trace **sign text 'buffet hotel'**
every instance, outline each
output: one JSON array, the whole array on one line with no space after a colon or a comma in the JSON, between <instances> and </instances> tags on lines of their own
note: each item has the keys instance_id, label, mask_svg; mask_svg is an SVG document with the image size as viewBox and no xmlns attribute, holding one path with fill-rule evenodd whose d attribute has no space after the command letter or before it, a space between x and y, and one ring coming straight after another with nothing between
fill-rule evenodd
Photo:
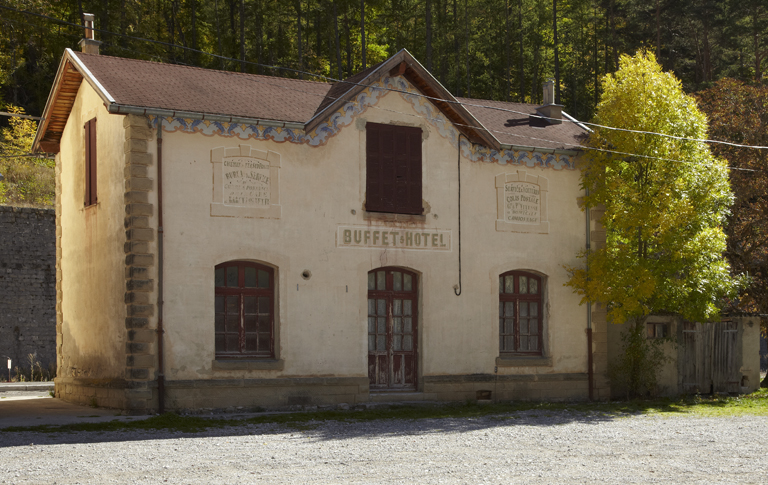
<instances>
[{"instance_id":1,"label":"sign text 'buffet hotel'","mask_svg":"<svg viewBox=\"0 0 768 485\"><path fill-rule=\"evenodd\" d=\"M374 226L339 226L337 232L337 247L383 249L393 248L412 250L447 251L451 251L451 230L382 227Z\"/></svg>"}]
</instances>

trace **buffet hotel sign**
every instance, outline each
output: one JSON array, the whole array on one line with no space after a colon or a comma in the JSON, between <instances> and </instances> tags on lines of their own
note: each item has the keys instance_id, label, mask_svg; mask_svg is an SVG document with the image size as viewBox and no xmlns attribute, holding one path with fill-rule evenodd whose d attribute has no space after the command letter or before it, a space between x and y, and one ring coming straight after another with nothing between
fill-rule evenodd
<instances>
[{"instance_id":1,"label":"buffet hotel sign","mask_svg":"<svg viewBox=\"0 0 768 485\"><path fill-rule=\"evenodd\" d=\"M337 247L350 248L389 249L421 250L432 251L451 251L451 230L397 228L382 226L338 226L337 233Z\"/></svg>"}]
</instances>

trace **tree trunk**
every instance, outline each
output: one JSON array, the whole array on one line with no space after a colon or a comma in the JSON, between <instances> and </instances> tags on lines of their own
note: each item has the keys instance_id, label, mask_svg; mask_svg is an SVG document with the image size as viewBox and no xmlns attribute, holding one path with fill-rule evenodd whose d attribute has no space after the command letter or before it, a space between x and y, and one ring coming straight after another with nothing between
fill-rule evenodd
<instances>
[{"instance_id":1,"label":"tree trunk","mask_svg":"<svg viewBox=\"0 0 768 485\"><path fill-rule=\"evenodd\" d=\"M553 24L554 46L554 64L555 86L555 104L561 104L560 97L560 82L559 59L559 49L557 31L557 0L553 0Z\"/></svg>"},{"instance_id":2,"label":"tree trunk","mask_svg":"<svg viewBox=\"0 0 768 485\"><path fill-rule=\"evenodd\" d=\"M361 0L360 4L360 8L361 14L360 13L361 44L362 64L362 68L364 71L367 67L366 54L367 47L366 43L365 28L365 1Z\"/></svg>"},{"instance_id":3,"label":"tree trunk","mask_svg":"<svg viewBox=\"0 0 768 485\"><path fill-rule=\"evenodd\" d=\"M656 57L658 62L660 62L660 0L656 0L656 15L655 13L656 19Z\"/></svg>"},{"instance_id":4,"label":"tree trunk","mask_svg":"<svg viewBox=\"0 0 768 485\"><path fill-rule=\"evenodd\" d=\"M299 65L299 70L302 71L304 70L303 59L302 30L301 13L302 11L301 0L297 0L295 5L297 13L297 33ZM299 72L298 78L303 80L303 73Z\"/></svg>"},{"instance_id":5,"label":"tree trunk","mask_svg":"<svg viewBox=\"0 0 768 485\"><path fill-rule=\"evenodd\" d=\"M457 96L461 96L460 85L459 63L460 57L459 39L457 34L458 30L457 1L458 0L453 0L453 20L454 26L453 30L454 44L454 52L455 60L454 65L455 73L454 78L455 86L454 91Z\"/></svg>"},{"instance_id":6,"label":"tree trunk","mask_svg":"<svg viewBox=\"0 0 768 485\"><path fill-rule=\"evenodd\" d=\"M337 63L338 79L341 80L343 76L342 77L341 57L340 40L338 24L338 18L336 2L335 0L333 2L333 12L335 33L335 37L336 59Z\"/></svg>"},{"instance_id":7,"label":"tree trunk","mask_svg":"<svg viewBox=\"0 0 768 485\"><path fill-rule=\"evenodd\" d=\"M344 18L345 34L346 62L346 76L348 77L353 74L352 57L351 34L351 29L349 19L348 10L349 9L345 8Z\"/></svg>"},{"instance_id":8,"label":"tree trunk","mask_svg":"<svg viewBox=\"0 0 768 485\"><path fill-rule=\"evenodd\" d=\"M518 0L518 20L519 42L519 58L518 65L519 87L520 91L519 100L521 102L525 102L525 88L524 65L524 42L523 19L523 13L522 0Z\"/></svg>"},{"instance_id":9,"label":"tree trunk","mask_svg":"<svg viewBox=\"0 0 768 485\"><path fill-rule=\"evenodd\" d=\"M470 46L469 25L468 4L468 0L465 0L465 28L466 50L466 72L467 94L467 98L471 97L470 67Z\"/></svg>"},{"instance_id":10,"label":"tree trunk","mask_svg":"<svg viewBox=\"0 0 768 485\"><path fill-rule=\"evenodd\" d=\"M240 0L240 72L245 72L245 0Z\"/></svg>"},{"instance_id":11,"label":"tree trunk","mask_svg":"<svg viewBox=\"0 0 768 485\"><path fill-rule=\"evenodd\" d=\"M222 45L221 33L220 28L218 10L218 0L215 0L215 14L216 32L218 43L218 55L221 56L220 63L221 61L221 67L222 71L225 68L223 56Z\"/></svg>"},{"instance_id":12,"label":"tree trunk","mask_svg":"<svg viewBox=\"0 0 768 485\"><path fill-rule=\"evenodd\" d=\"M431 4L431 0L426 0L426 20L425 18L426 26L426 67L428 71L432 72L432 19Z\"/></svg>"},{"instance_id":13,"label":"tree trunk","mask_svg":"<svg viewBox=\"0 0 768 485\"><path fill-rule=\"evenodd\" d=\"M505 101L509 101L511 86L510 74L511 68L510 42L509 19L510 9L509 0L505 0L505 51L506 63L505 76L506 80L505 93Z\"/></svg>"}]
</instances>

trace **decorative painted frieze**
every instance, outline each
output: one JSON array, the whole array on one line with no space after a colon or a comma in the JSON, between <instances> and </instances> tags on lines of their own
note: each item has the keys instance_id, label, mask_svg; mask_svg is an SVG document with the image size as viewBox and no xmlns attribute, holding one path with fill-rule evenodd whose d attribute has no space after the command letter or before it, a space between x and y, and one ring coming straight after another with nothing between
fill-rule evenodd
<instances>
[{"instance_id":1,"label":"decorative painted frieze","mask_svg":"<svg viewBox=\"0 0 768 485\"><path fill-rule=\"evenodd\" d=\"M385 77L362 90L353 100L346 103L309 133L297 129L249 124L228 123L216 121L163 117L163 130L167 132L199 133L208 136L234 137L243 140L269 140L279 143L305 144L314 147L323 146L343 129L351 125L357 117L376 105L384 96L395 93L410 103L415 111L456 148L460 145L463 156L475 162L493 163L530 167L549 168L557 170L576 170L574 156L565 154L543 153L536 151L497 150L478 145L474 145L463 139L459 140L459 132L438 108L403 77ZM153 126L157 126L158 116L150 116Z\"/></svg>"}]
</instances>

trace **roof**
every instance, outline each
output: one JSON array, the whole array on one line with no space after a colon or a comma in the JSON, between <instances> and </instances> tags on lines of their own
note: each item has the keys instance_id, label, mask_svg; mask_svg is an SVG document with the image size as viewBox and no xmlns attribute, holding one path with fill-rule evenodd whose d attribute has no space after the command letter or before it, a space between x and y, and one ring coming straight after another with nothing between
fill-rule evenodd
<instances>
[{"instance_id":1,"label":"roof","mask_svg":"<svg viewBox=\"0 0 768 485\"><path fill-rule=\"evenodd\" d=\"M462 133L475 143L498 149L505 145L532 147L544 149L576 149L579 144L578 137L586 132L584 127L572 122L538 128L529 126L527 114L519 114L502 110L533 114L537 111L535 105L501 102L454 97L414 58L405 50L343 81L328 83L233 72L82 53L67 49L63 57L34 142L34 150L58 152L60 139L81 82L86 80L100 95L110 113L140 113L222 121L281 124L310 131L368 86L387 76L401 75L430 99ZM480 108L471 104L488 106L492 108Z\"/></svg>"}]
</instances>

